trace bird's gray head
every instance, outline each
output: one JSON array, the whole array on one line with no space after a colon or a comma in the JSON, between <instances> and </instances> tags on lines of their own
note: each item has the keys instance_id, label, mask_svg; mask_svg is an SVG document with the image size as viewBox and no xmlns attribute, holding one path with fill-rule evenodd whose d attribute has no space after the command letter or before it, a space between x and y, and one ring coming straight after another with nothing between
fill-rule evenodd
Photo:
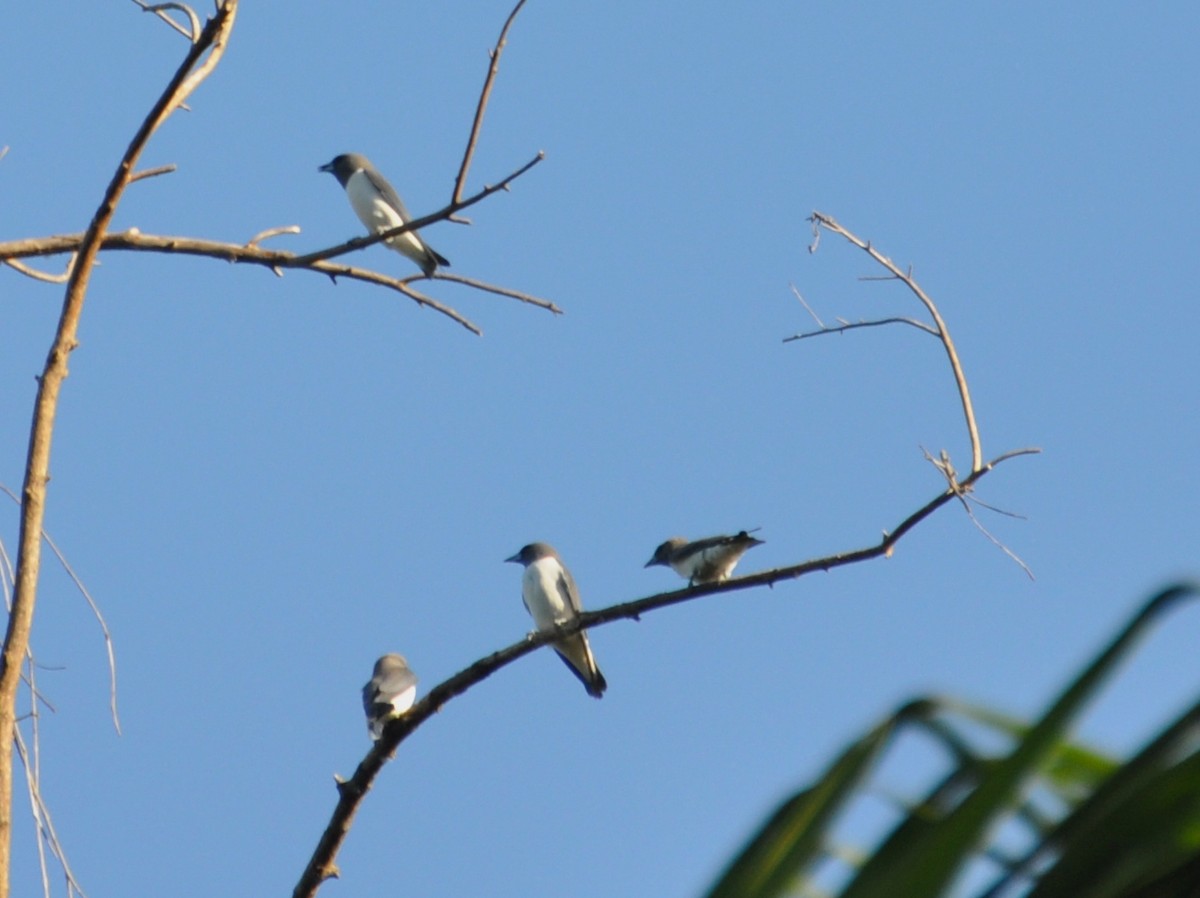
<instances>
[{"instance_id":1,"label":"bird's gray head","mask_svg":"<svg viewBox=\"0 0 1200 898\"><path fill-rule=\"evenodd\" d=\"M408 665L404 656L394 653L390 653L384 655L377 660L374 666L373 675L377 677L393 671L406 669Z\"/></svg>"},{"instance_id":2,"label":"bird's gray head","mask_svg":"<svg viewBox=\"0 0 1200 898\"><path fill-rule=\"evenodd\" d=\"M554 548L545 543L536 542L524 546L519 552L505 560L506 562L519 563L527 566L544 558L559 558L558 554Z\"/></svg>"},{"instance_id":3,"label":"bird's gray head","mask_svg":"<svg viewBox=\"0 0 1200 898\"><path fill-rule=\"evenodd\" d=\"M650 560L643 566L646 568L658 565L669 566L672 557L678 549L687 544L687 540L682 537L672 537L658 546Z\"/></svg>"},{"instance_id":4,"label":"bird's gray head","mask_svg":"<svg viewBox=\"0 0 1200 898\"><path fill-rule=\"evenodd\" d=\"M370 163L365 156L354 153L337 155L331 162L319 167L318 171L332 173L338 180L344 187L351 176L357 171L370 168Z\"/></svg>"}]
</instances>

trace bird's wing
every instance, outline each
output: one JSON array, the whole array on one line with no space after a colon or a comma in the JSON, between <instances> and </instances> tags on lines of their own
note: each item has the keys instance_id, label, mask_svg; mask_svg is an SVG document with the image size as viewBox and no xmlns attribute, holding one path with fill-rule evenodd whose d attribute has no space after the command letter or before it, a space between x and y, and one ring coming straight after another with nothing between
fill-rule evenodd
<instances>
[{"instance_id":1,"label":"bird's wing","mask_svg":"<svg viewBox=\"0 0 1200 898\"><path fill-rule=\"evenodd\" d=\"M725 546L733 544L738 539L734 536L724 535L720 535L693 541L683 548L685 558Z\"/></svg>"},{"instance_id":2,"label":"bird's wing","mask_svg":"<svg viewBox=\"0 0 1200 898\"><path fill-rule=\"evenodd\" d=\"M407 666L405 669L390 671L378 685L378 693L384 696L391 697L398 695L411 688L416 687L419 678Z\"/></svg>"},{"instance_id":3,"label":"bird's wing","mask_svg":"<svg viewBox=\"0 0 1200 898\"><path fill-rule=\"evenodd\" d=\"M378 190L388 205L398 212L403 222L411 222L411 217L401 199L392 186L381 174L363 169L363 173L374 187Z\"/></svg>"},{"instance_id":4,"label":"bird's wing","mask_svg":"<svg viewBox=\"0 0 1200 898\"><path fill-rule=\"evenodd\" d=\"M570 572L564 565L560 565L560 572L557 583L558 590L568 608L572 610L573 614L579 614L583 610L576 585Z\"/></svg>"}]
</instances>

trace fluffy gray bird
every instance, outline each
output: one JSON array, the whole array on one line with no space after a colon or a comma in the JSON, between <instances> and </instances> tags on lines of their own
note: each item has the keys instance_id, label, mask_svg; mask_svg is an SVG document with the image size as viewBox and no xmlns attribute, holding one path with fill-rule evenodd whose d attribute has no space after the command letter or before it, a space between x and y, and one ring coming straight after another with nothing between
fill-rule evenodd
<instances>
[{"instance_id":1,"label":"fluffy gray bird","mask_svg":"<svg viewBox=\"0 0 1200 898\"><path fill-rule=\"evenodd\" d=\"M534 621L536 628L541 631L551 630L576 618L582 611L578 590L571 574L556 551L546 543L527 544L516 554L504 561L523 564L525 569L522 581L522 595L524 604ZM575 676L582 682L588 694L596 698L601 698L608 685L595 661L585 632L581 631L551 644Z\"/></svg>"},{"instance_id":2,"label":"fluffy gray bird","mask_svg":"<svg viewBox=\"0 0 1200 898\"><path fill-rule=\"evenodd\" d=\"M362 697L369 730L372 740L379 739L388 720L400 716L414 704L418 679L402 655L391 653L379 658L375 664L371 680L363 687Z\"/></svg>"},{"instance_id":3,"label":"fluffy gray bird","mask_svg":"<svg viewBox=\"0 0 1200 898\"><path fill-rule=\"evenodd\" d=\"M682 537L672 537L657 547L652 558L643 567L668 566L692 585L723 581L729 578L735 566L746 551L765 542L751 536L744 530L732 536L725 535L690 541Z\"/></svg>"},{"instance_id":4,"label":"fluffy gray bird","mask_svg":"<svg viewBox=\"0 0 1200 898\"><path fill-rule=\"evenodd\" d=\"M411 216L393 187L364 155L351 153L339 155L326 165L320 166L319 171L332 173L344 188L351 205L359 219L372 233L381 233L412 221ZM423 242L416 231L409 231L384 241L387 245L415 262L426 276L431 276L439 265L448 267L451 263Z\"/></svg>"}]
</instances>

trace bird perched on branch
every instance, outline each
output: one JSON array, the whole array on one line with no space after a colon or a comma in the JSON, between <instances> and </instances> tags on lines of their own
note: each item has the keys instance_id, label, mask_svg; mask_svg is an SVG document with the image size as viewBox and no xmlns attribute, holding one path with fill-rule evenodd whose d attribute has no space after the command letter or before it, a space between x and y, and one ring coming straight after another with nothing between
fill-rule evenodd
<instances>
[{"instance_id":1,"label":"bird perched on branch","mask_svg":"<svg viewBox=\"0 0 1200 898\"><path fill-rule=\"evenodd\" d=\"M330 162L320 167L319 171L332 173L344 188L351 205L357 216L372 233L381 233L407 223L412 219L402 201L392 186L364 155L352 153L337 156ZM450 263L422 240L416 231L408 231L383 241L390 247L415 262L426 276L432 276L439 265L449 267Z\"/></svg>"},{"instance_id":2,"label":"bird perched on branch","mask_svg":"<svg viewBox=\"0 0 1200 898\"><path fill-rule=\"evenodd\" d=\"M566 568L556 550L547 544L538 542L524 546L519 552L504 561L524 564L525 570L522 580L522 595L524 604L539 631L552 631L559 626L575 619L582 611L578 590L570 571ZM595 661L585 632L581 631L551 643L555 650L575 676L582 682L588 694L596 698L601 698L608 685Z\"/></svg>"},{"instance_id":3,"label":"bird perched on branch","mask_svg":"<svg viewBox=\"0 0 1200 898\"><path fill-rule=\"evenodd\" d=\"M652 558L643 567L668 566L692 585L724 581L729 578L734 568L746 551L765 542L751 536L744 530L732 536L724 535L711 537L690 542L682 537L672 537L657 547Z\"/></svg>"},{"instance_id":4,"label":"bird perched on branch","mask_svg":"<svg viewBox=\"0 0 1200 898\"><path fill-rule=\"evenodd\" d=\"M362 699L371 738L377 741L381 736L387 721L401 715L414 704L418 679L402 655L391 653L379 658L375 664L371 680L362 689Z\"/></svg>"}]
</instances>

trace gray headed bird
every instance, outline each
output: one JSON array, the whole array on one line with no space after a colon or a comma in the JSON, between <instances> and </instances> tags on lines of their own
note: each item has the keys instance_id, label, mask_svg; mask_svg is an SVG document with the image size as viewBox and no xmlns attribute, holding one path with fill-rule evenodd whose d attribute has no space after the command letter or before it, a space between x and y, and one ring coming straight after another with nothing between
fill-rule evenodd
<instances>
[{"instance_id":1,"label":"gray headed bird","mask_svg":"<svg viewBox=\"0 0 1200 898\"><path fill-rule=\"evenodd\" d=\"M522 563L525 567L522 583L522 595L524 604L539 631L552 630L575 619L582 611L578 590L572 576L555 550L547 544L538 542L527 545L505 562ZM585 632L581 631L556 641L552 645L558 654L584 686L588 694L596 698L601 698L608 685L595 661Z\"/></svg>"},{"instance_id":2,"label":"gray headed bird","mask_svg":"<svg viewBox=\"0 0 1200 898\"><path fill-rule=\"evenodd\" d=\"M656 549L652 558L643 567L668 566L692 585L724 581L729 578L735 566L747 550L764 542L749 535L746 530L731 536L725 535L690 541L682 537L674 537L664 542Z\"/></svg>"},{"instance_id":3,"label":"gray headed bird","mask_svg":"<svg viewBox=\"0 0 1200 898\"><path fill-rule=\"evenodd\" d=\"M402 655L391 653L379 658L375 664L371 680L363 687L362 698L370 735L373 740L379 739L388 720L398 717L410 708L415 702L418 679Z\"/></svg>"},{"instance_id":4,"label":"gray headed bird","mask_svg":"<svg viewBox=\"0 0 1200 898\"><path fill-rule=\"evenodd\" d=\"M351 205L357 216L371 233L380 233L410 222L412 218L393 187L364 155L351 153L337 156L331 162L319 167L320 171L332 173L344 188ZM450 263L422 240L416 231L408 231L384 241L388 246L415 262L426 276L431 276L439 265L449 267Z\"/></svg>"}]
</instances>

